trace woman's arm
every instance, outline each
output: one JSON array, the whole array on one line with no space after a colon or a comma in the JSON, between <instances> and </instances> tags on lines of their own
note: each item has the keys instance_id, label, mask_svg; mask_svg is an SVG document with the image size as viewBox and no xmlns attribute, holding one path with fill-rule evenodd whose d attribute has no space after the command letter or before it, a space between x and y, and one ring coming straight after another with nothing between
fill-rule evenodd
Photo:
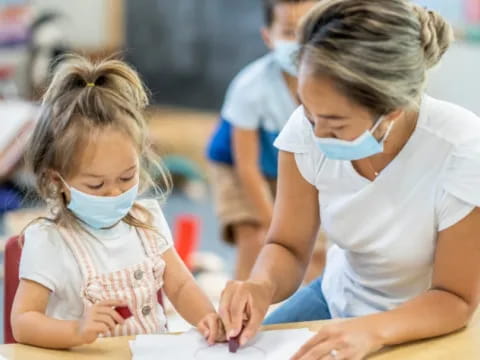
<instances>
[{"instance_id":1,"label":"woman's arm","mask_svg":"<svg viewBox=\"0 0 480 360\"><path fill-rule=\"evenodd\" d=\"M269 191L268 185L259 167L259 139L257 130L247 130L234 128L233 133L233 150L235 161L235 168L237 172L244 190L249 199L258 211L262 221L262 225L269 226L272 217L273 201L272 195Z\"/></svg>"},{"instance_id":2,"label":"woman's arm","mask_svg":"<svg viewBox=\"0 0 480 360\"><path fill-rule=\"evenodd\" d=\"M311 256L320 225L320 221L317 189L303 178L299 171L293 153L280 152L278 190L272 223L267 236L267 242L260 254L249 280L256 282L262 282L271 289L273 303L284 300L297 290L302 281Z\"/></svg>"},{"instance_id":3,"label":"woman's arm","mask_svg":"<svg viewBox=\"0 0 480 360\"><path fill-rule=\"evenodd\" d=\"M294 360L307 360L325 357L335 348L342 359L361 359L384 346L398 344L451 333L466 326L477 308L480 298L480 209L477 208L467 217L455 225L441 232L438 239L434 264L433 280L431 289L393 310L329 325L324 328L295 355Z\"/></svg>"},{"instance_id":4,"label":"woman's arm","mask_svg":"<svg viewBox=\"0 0 480 360\"><path fill-rule=\"evenodd\" d=\"M452 332L466 326L476 310L480 300L480 210L478 207L467 217L455 225L441 232L438 239L435 257L433 277L431 289L424 294L408 302L396 309L381 315L373 316L371 320L379 324L378 329L385 345L397 344L413 340L432 337Z\"/></svg>"},{"instance_id":5,"label":"woman's arm","mask_svg":"<svg viewBox=\"0 0 480 360\"><path fill-rule=\"evenodd\" d=\"M242 345L254 336L260 326L269 307L272 303L280 301L291 295L302 282L313 248L320 223L319 216L318 193L316 188L303 179L299 171L293 154L281 151L279 161L279 179L272 223L267 238L267 244L263 247L249 280L244 282L234 281L228 283L222 295L220 307L220 314L224 323L229 337L235 337L240 331L246 318L245 328L241 340Z\"/></svg>"}]
</instances>

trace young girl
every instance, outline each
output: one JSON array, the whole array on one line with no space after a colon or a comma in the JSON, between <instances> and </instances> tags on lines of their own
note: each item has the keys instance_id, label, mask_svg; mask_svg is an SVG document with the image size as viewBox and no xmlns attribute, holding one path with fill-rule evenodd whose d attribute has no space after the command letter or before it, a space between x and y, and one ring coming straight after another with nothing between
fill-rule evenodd
<instances>
[{"instance_id":1,"label":"young girl","mask_svg":"<svg viewBox=\"0 0 480 360\"><path fill-rule=\"evenodd\" d=\"M136 201L138 192L152 186L153 182L147 173L156 167L149 150L146 129L142 112L148 101L146 93L136 72L120 61L111 60L94 64L83 58L71 57L58 69L44 98L43 113L32 137L26 160L35 176L38 194L51 206L53 216L49 219L41 219L27 227L24 236L25 241L20 267L20 283L16 296L11 317L14 336L18 342L49 348L67 348L95 341L98 336L115 336L166 332L166 319L162 308L157 299L157 294L161 288L181 315L201 332L210 343L224 339L223 328L213 307L172 247L172 237L158 203L153 200ZM168 178L165 172L160 171L164 179Z\"/></svg>"}]
</instances>

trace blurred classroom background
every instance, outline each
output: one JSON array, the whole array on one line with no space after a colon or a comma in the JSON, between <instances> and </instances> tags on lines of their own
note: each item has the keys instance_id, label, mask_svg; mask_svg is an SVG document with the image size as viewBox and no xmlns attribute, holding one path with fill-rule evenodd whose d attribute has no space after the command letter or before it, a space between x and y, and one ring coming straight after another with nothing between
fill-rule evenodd
<instances>
[{"instance_id":1,"label":"blurred classroom background","mask_svg":"<svg viewBox=\"0 0 480 360\"><path fill-rule=\"evenodd\" d=\"M174 177L176 189L163 206L176 240L188 242L182 245L187 253L194 247L194 255L190 260L203 287L215 298L233 271L234 250L220 241L206 174L205 146L214 128L227 86L236 73L248 63L267 52L258 31L263 23L260 0L89 0L75 1L53 0L0 0L0 233L2 250L7 239L18 234L29 221L44 210L24 201L31 186L30 178L21 169L22 139L26 138L38 110L38 103L56 57L66 52L76 51L94 58L117 54L137 68L152 93L153 104L149 110L149 124L152 138ZM440 65L430 74L428 91L431 95L463 105L480 115L480 0L418 0L421 4L440 11L454 24L458 40ZM183 324L179 323L170 328L181 329ZM3 282L0 286L0 295L3 300Z\"/></svg>"}]
</instances>

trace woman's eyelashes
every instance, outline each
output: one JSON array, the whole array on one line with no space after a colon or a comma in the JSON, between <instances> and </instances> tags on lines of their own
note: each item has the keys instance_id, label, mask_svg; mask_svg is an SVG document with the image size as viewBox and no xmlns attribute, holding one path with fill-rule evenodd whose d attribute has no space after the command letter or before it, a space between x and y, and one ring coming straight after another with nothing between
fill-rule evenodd
<instances>
[{"instance_id":1,"label":"woman's eyelashes","mask_svg":"<svg viewBox=\"0 0 480 360\"><path fill-rule=\"evenodd\" d=\"M133 180L134 176L135 177L135 173L134 175L128 177L122 178L119 179L124 182L128 182L132 180Z\"/></svg>"},{"instance_id":2,"label":"woman's eyelashes","mask_svg":"<svg viewBox=\"0 0 480 360\"><path fill-rule=\"evenodd\" d=\"M95 185L88 185L87 183L87 187L93 190L97 190L101 188L104 184L103 181L101 184Z\"/></svg>"}]
</instances>

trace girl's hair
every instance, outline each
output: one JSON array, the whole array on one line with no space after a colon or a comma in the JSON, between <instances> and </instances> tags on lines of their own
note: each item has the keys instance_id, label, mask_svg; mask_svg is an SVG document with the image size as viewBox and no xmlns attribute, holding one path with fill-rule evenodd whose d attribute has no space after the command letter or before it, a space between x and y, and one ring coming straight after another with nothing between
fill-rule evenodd
<instances>
[{"instance_id":1,"label":"girl's hair","mask_svg":"<svg viewBox=\"0 0 480 360\"><path fill-rule=\"evenodd\" d=\"M451 26L438 14L415 5L408 0L321 0L304 20L300 32L301 49L299 55L300 62L309 66L315 74L331 77L341 92L357 103L366 107L374 114L384 114L399 108L418 108L426 80L426 71L439 62L453 40L453 32Z\"/></svg>"},{"instance_id":2,"label":"girl's hair","mask_svg":"<svg viewBox=\"0 0 480 360\"><path fill-rule=\"evenodd\" d=\"M117 129L130 136L140 156L140 192L153 188L158 193L163 194L171 188L170 176L153 153L148 139L146 125L143 113L148 103L147 92L135 70L120 60L108 60L94 62L77 55L68 55L59 65L45 94L43 100L41 115L31 138L25 158L26 166L36 178L36 190L40 197L47 202L52 212L54 222L75 227L78 223L71 211L67 209L65 199L56 182L52 181L52 170L58 172L64 179L75 173L75 165L72 160L86 142L93 141L98 131L107 128ZM151 230L156 230L151 224L150 212L136 203L133 210L122 220L131 225ZM163 192L153 179L160 179L164 186ZM133 214L142 214L141 219Z\"/></svg>"}]
</instances>

